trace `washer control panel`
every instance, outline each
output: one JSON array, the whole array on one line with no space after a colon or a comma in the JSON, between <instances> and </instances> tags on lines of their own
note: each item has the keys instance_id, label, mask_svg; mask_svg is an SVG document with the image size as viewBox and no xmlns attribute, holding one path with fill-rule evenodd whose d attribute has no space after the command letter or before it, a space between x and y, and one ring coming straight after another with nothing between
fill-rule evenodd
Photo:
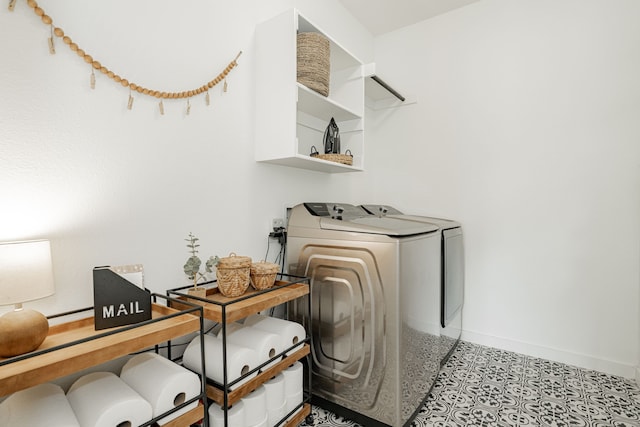
<instances>
[{"instance_id":1,"label":"washer control panel","mask_svg":"<svg viewBox=\"0 0 640 427\"><path fill-rule=\"evenodd\" d=\"M339 203L304 203L304 205L311 215L321 217L326 217L341 220L347 220L367 216L368 214L363 208L354 205Z\"/></svg>"}]
</instances>

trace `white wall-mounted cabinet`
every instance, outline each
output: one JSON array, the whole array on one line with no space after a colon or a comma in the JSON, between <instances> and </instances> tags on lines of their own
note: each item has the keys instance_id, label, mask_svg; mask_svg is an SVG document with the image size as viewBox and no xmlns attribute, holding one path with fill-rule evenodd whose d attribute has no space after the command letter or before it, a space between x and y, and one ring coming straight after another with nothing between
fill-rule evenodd
<instances>
[{"instance_id":1,"label":"white wall-mounted cabinet","mask_svg":"<svg viewBox=\"0 0 640 427\"><path fill-rule=\"evenodd\" d=\"M342 47L336 40L313 24L296 10L291 10L258 25L256 31L256 116L255 155L257 161L326 172L345 172L360 171L364 169L364 79L362 62ZM329 39L331 54L330 90L327 98L297 82L297 34L303 32L319 32ZM354 156L351 166L309 157L313 146L322 152L324 131L333 116L340 130L342 154L349 150Z\"/></svg>"}]
</instances>

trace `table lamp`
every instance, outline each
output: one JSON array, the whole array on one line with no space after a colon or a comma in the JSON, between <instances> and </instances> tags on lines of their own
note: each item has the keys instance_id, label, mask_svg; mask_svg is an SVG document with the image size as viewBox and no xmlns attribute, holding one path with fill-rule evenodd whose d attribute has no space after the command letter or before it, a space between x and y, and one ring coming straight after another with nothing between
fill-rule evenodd
<instances>
[{"instance_id":1,"label":"table lamp","mask_svg":"<svg viewBox=\"0 0 640 427\"><path fill-rule=\"evenodd\" d=\"M49 328L48 321L44 315L34 310L22 308L22 303L50 296L54 293L54 284L51 259L50 242L46 240L29 241L0 243L0 305L15 305L15 309L0 317L0 357L12 357L32 351L38 348L47 336Z\"/></svg>"}]
</instances>

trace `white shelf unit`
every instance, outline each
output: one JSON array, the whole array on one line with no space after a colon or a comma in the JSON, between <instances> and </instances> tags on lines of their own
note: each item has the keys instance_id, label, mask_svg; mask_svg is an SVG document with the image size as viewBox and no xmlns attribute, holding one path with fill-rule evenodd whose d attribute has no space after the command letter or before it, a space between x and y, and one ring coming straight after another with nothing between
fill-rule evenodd
<instances>
[{"instance_id":1,"label":"white shelf unit","mask_svg":"<svg viewBox=\"0 0 640 427\"><path fill-rule=\"evenodd\" d=\"M363 63L345 49L333 38L293 9L258 25L256 31L256 96L255 157L257 161L331 173L364 171L364 84ZM330 85L329 96L325 97L297 82L297 34L303 32L319 32L330 40L331 60ZM324 131L333 116L340 130L342 154L349 150L355 157L351 166L310 157L312 145L322 153Z\"/></svg>"}]
</instances>

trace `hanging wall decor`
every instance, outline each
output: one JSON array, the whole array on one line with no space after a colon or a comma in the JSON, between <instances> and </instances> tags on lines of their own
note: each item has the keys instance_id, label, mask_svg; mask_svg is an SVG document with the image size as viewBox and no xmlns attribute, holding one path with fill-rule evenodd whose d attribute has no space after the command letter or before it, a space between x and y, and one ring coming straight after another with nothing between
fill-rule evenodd
<instances>
[{"instance_id":1,"label":"hanging wall decor","mask_svg":"<svg viewBox=\"0 0 640 427\"><path fill-rule=\"evenodd\" d=\"M50 54L56 54L54 37L61 38L65 44L91 67L90 82L90 88L95 89L96 84L95 69L129 90L127 109L132 110L134 101L133 92L160 99L159 104L160 115L164 115L163 99L187 99L186 114L189 115L191 108L190 98L203 94L205 95L205 105L210 105L209 90L223 81L223 91L227 93L227 75L238 65L237 61L242 53L241 50L225 69L214 78L200 86L187 91L177 92L168 92L151 89L130 81L109 69L82 49L59 27L53 26L53 19L39 6L35 0L27 0L28 5L41 20L44 24L50 26L51 31L48 43ZM8 9L13 12L17 0L10 0Z\"/></svg>"}]
</instances>

